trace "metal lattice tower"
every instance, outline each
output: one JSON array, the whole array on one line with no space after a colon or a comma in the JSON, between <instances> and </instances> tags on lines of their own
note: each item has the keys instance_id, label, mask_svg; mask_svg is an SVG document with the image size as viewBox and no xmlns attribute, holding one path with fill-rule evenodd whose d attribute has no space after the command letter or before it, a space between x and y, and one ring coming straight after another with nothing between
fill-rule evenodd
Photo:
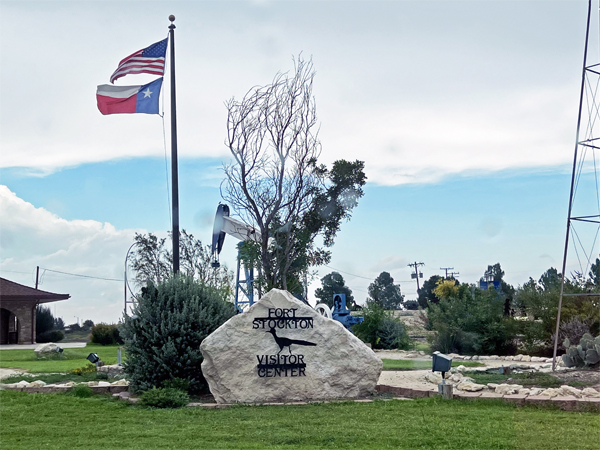
<instances>
[{"instance_id":1,"label":"metal lattice tower","mask_svg":"<svg viewBox=\"0 0 600 450\"><path fill-rule=\"evenodd\" d=\"M593 44L596 50L590 50L592 33L598 36L598 22L592 23L592 1L588 0L588 10L578 115L568 211L560 293L556 325L552 368L555 370L562 303L565 296L598 296L598 293L590 292L582 294L565 294L564 289L567 265L578 268L573 271L585 278L599 253L600 213L600 201L598 171L600 163L598 151L600 147L600 59L597 52L600 39Z\"/></svg>"}]
</instances>

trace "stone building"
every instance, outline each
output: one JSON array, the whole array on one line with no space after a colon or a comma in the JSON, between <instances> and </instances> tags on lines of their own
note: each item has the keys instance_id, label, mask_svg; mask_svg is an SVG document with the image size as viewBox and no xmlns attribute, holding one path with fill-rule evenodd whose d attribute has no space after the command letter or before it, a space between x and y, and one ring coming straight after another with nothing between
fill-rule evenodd
<instances>
[{"instance_id":1,"label":"stone building","mask_svg":"<svg viewBox=\"0 0 600 450\"><path fill-rule=\"evenodd\" d=\"M0 344L31 344L35 343L36 331L36 309L38 304L70 299L70 294L58 294L44 291L25 286L0 277Z\"/></svg>"}]
</instances>

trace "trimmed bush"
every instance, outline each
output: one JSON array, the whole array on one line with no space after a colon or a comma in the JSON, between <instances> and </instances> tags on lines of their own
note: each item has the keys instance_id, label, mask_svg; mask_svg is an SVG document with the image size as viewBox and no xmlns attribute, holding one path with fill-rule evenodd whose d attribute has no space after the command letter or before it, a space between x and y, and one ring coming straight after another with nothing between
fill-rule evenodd
<instances>
[{"instance_id":1,"label":"trimmed bush","mask_svg":"<svg viewBox=\"0 0 600 450\"><path fill-rule=\"evenodd\" d=\"M93 326L91 333L92 335L91 342L102 345L108 345L123 344L123 341L120 337L118 329L116 324L110 324L100 323Z\"/></svg>"},{"instance_id":2,"label":"trimmed bush","mask_svg":"<svg viewBox=\"0 0 600 450\"><path fill-rule=\"evenodd\" d=\"M157 285L151 282L143 289L131 317L126 316L124 323L121 327L121 335L124 339L127 356L124 367L134 391L145 391L155 387L165 387L167 383L176 378L187 380L190 394L200 393L206 390L206 382L202 374L201 365L203 359L199 348L201 341L236 313L233 304L224 300L218 290L198 283L188 277L177 275Z\"/></svg>"},{"instance_id":3,"label":"trimmed bush","mask_svg":"<svg viewBox=\"0 0 600 450\"><path fill-rule=\"evenodd\" d=\"M146 391L141 395L139 403L144 406L159 408L180 408L185 406L189 403L190 399L188 394L181 390L173 388L153 388Z\"/></svg>"},{"instance_id":4,"label":"trimmed bush","mask_svg":"<svg viewBox=\"0 0 600 450\"><path fill-rule=\"evenodd\" d=\"M369 302L363 310L364 321L356 325L352 328L357 337L367 343L371 344L372 348L383 349L408 349L410 342L404 326L400 320L394 317L392 312L386 310L376 302Z\"/></svg>"},{"instance_id":5,"label":"trimmed bush","mask_svg":"<svg viewBox=\"0 0 600 450\"><path fill-rule=\"evenodd\" d=\"M64 334L62 331L58 330L51 330L45 332L38 335L37 335L36 339L37 343L41 343L58 342L64 339Z\"/></svg>"}]
</instances>

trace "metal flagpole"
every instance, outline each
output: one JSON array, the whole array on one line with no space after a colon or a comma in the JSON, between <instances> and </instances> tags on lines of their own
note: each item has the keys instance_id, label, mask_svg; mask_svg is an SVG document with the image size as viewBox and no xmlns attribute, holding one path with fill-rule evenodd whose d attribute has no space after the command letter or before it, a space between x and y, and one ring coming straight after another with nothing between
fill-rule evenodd
<instances>
[{"instance_id":1,"label":"metal flagpole","mask_svg":"<svg viewBox=\"0 0 600 450\"><path fill-rule=\"evenodd\" d=\"M175 16L170 14L169 19L172 23L169 27L170 49L171 61L170 65L171 75L171 142L172 180L172 232L173 254L173 274L179 273L179 212L178 189L177 142L176 117L176 99L175 76L175 58L174 35L174 29L176 28L174 24Z\"/></svg>"},{"instance_id":2,"label":"metal flagpole","mask_svg":"<svg viewBox=\"0 0 600 450\"><path fill-rule=\"evenodd\" d=\"M554 371L556 367L556 360L559 334L561 310L564 293L564 287L567 255L571 222L572 205L573 201L575 176L578 150L583 100L586 76L587 64L588 43L590 26L591 8L591 0L588 0L588 6L587 25L584 50L583 66L579 105L579 111L577 123L576 136L572 176L570 188L570 193L568 209L567 228L566 233L562 271L561 285L558 308L553 351L552 370Z\"/></svg>"}]
</instances>

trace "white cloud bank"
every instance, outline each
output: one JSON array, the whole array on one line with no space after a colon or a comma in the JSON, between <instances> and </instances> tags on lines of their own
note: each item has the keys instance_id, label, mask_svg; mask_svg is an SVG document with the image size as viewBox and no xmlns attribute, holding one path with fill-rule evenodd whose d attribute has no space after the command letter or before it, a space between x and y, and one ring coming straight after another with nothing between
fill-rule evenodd
<instances>
[{"instance_id":1,"label":"white cloud bank","mask_svg":"<svg viewBox=\"0 0 600 450\"><path fill-rule=\"evenodd\" d=\"M574 140L585 10L569 2L553 2L540 8L538 2L344 2L316 2L308 6L295 2L172 2L141 13L135 2L123 3L119 21L97 2L58 2L47 8L26 1L4 6L6 16L14 18L0 31L2 56L0 125L2 129L1 167L24 167L43 174L71 166L120 158L164 155L163 124L160 116L134 115L101 116L95 105L95 85L105 83L121 58L161 37L160 27L176 5L178 10L177 71L179 156L185 157L229 157L223 142L226 136L226 112L223 102L234 96L239 98L254 85L269 83L277 71L292 70L291 56L301 52L314 60L316 72L315 86L325 163L341 158L365 160L369 182L386 185L435 182L448 175L465 175L517 168L556 167L570 162ZM165 142L169 143L169 95L165 95ZM142 84L152 78L131 76L120 84ZM55 27L66 20L71 24L66 31ZM61 58L55 58L56 48L61 48Z\"/></svg>"},{"instance_id":2,"label":"white cloud bank","mask_svg":"<svg viewBox=\"0 0 600 450\"><path fill-rule=\"evenodd\" d=\"M118 230L110 224L89 220L66 220L20 199L5 186L0 185L0 271L2 277L31 287L35 286L35 268L39 265L42 283L39 288L50 292L71 294L70 300L48 304L68 324L80 320L90 319L96 322L116 322L122 315L124 304L124 286L122 282L70 276L42 270L48 269L93 277L123 279L124 258L135 233L144 230Z\"/></svg>"}]
</instances>

